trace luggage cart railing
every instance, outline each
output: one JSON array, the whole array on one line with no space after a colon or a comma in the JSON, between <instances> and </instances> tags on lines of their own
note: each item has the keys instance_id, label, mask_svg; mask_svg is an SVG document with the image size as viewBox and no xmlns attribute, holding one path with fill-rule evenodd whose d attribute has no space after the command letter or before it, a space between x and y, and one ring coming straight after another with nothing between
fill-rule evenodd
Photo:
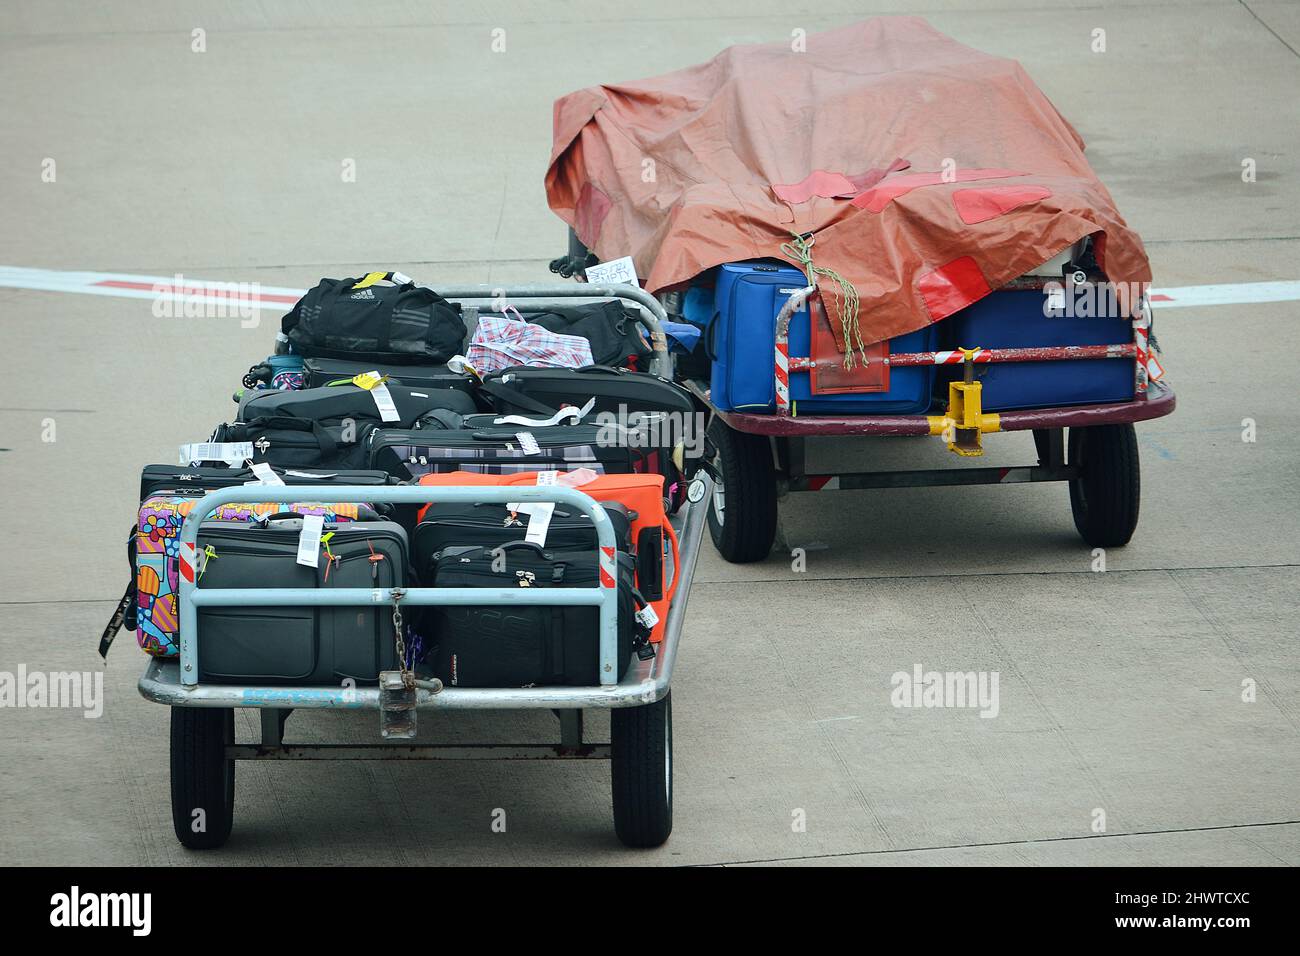
<instances>
[{"instance_id":1,"label":"luggage cart railing","mask_svg":"<svg viewBox=\"0 0 1300 956\"><path fill-rule=\"evenodd\" d=\"M181 576L179 594L180 653L178 660L152 660L139 683L144 697L171 706L208 707L379 709L379 687L258 686L199 682L198 662L198 608L216 606L393 606L393 588L216 589L198 586L197 541L200 524L220 506L249 498L249 487L218 489L198 501L184 522L180 537ZM521 603L533 605L593 605L600 608L600 685L511 688L444 688L439 692L417 689L416 707L436 709L568 709L636 707L662 699L668 692L685 615L685 600L673 601L666 619L664 636L654 656L642 661L635 655L625 674L615 674L617 634L617 586L529 589L408 588L401 591L400 605L475 605ZM613 527L601 506L579 490L560 486L520 486L507 488L407 486L384 488L353 486L310 490L316 502L423 504L434 501L452 503L554 502L577 508L591 517L603 555L611 555L615 546ZM704 506L687 506L680 534L682 555L696 555L706 521ZM304 488L257 486L258 501L289 502L303 499ZM685 559L675 569L678 595L689 594L695 561ZM617 576L612 557L605 566L616 583ZM710 484L706 476L695 479Z\"/></svg>"}]
</instances>

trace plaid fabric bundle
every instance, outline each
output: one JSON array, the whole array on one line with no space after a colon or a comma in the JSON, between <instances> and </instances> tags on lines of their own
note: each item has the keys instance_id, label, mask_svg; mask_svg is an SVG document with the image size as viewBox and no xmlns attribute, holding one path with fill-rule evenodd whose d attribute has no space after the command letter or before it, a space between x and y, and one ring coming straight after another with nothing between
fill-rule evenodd
<instances>
[{"instance_id":1,"label":"plaid fabric bundle","mask_svg":"<svg viewBox=\"0 0 1300 956\"><path fill-rule=\"evenodd\" d=\"M516 366L553 367L581 367L594 364L589 341L584 337L558 334L523 320L517 310L509 309L519 318L511 318L505 314L481 314L466 357L470 365L481 375Z\"/></svg>"},{"instance_id":2,"label":"plaid fabric bundle","mask_svg":"<svg viewBox=\"0 0 1300 956\"><path fill-rule=\"evenodd\" d=\"M539 461L535 458L521 458L513 448L497 448L457 449L407 445L396 445L391 448L400 458L414 480L431 473L461 471L482 474L512 474L539 470ZM555 460L546 462L546 467L568 468L587 468L598 474L605 474L605 467L591 445L573 445L548 448L547 453Z\"/></svg>"}]
</instances>

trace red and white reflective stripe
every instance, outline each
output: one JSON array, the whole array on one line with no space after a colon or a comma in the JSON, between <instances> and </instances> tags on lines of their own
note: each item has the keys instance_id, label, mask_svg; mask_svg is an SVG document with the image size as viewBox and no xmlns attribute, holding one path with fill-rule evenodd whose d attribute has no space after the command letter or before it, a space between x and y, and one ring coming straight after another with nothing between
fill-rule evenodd
<instances>
[{"instance_id":1,"label":"red and white reflective stripe","mask_svg":"<svg viewBox=\"0 0 1300 956\"><path fill-rule=\"evenodd\" d=\"M960 364L966 360L965 353L960 350L953 351L941 351L935 352L933 361L934 365ZM978 363L992 361L991 353L983 349L975 349L971 355L971 361Z\"/></svg>"},{"instance_id":2,"label":"red and white reflective stripe","mask_svg":"<svg viewBox=\"0 0 1300 956\"><path fill-rule=\"evenodd\" d=\"M839 476L808 476L807 481L807 490L811 491L834 490L838 490L840 486L840 480Z\"/></svg>"},{"instance_id":3,"label":"red and white reflective stripe","mask_svg":"<svg viewBox=\"0 0 1300 956\"><path fill-rule=\"evenodd\" d=\"M775 348L775 370L776 402L778 413L787 413L790 407L789 386L789 350L788 341L785 336L778 335Z\"/></svg>"},{"instance_id":4,"label":"red and white reflective stripe","mask_svg":"<svg viewBox=\"0 0 1300 956\"><path fill-rule=\"evenodd\" d=\"M180 545L179 556L179 570L182 577L191 584L195 582L196 557L194 544L182 541Z\"/></svg>"},{"instance_id":5,"label":"red and white reflective stripe","mask_svg":"<svg viewBox=\"0 0 1300 956\"><path fill-rule=\"evenodd\" d=\"M1138 316L1133 319L1134 339L1136 349L1135 364L1135 392L1140 393L1146 393L1148 384L1149 335L1150 315L1146 302L1142 302Z\"/></svg>"},{"instance_id":6,"label":"red and white reflective stripe","mask_svg":"<svg viewBox=\"0 0 1300 956\"><path fill-rule=\"evenodd\" d=\"M616 559L615 548L602 546L600 550L599 565L600 583L603 588L616 588Z\"/></svg>"}]
</instances>

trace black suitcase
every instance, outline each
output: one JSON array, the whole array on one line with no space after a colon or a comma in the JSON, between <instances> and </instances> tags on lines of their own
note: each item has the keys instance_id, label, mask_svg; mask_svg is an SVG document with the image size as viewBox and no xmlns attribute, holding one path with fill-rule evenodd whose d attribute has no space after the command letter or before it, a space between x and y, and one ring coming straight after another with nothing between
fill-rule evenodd
<instances>
[{"instance_id":1,"label":"black suitcase","mask_svg":"<svg viewBox=\"0 0 1300 956\"><path fill-rule=\"evenodd\" d=\"M530 429L524 426L491 424L492 416L470 419L470 424L482 427L414 430L376 429L367 437L368 456L364 467L384 470L401 480L416 480L426 474L460 470L481 473L501 474L586 467L598 473L628 473L647 470L647 449L611 440L609 430L595 424L561 425ZM526 453L517 434L521 431L532 435L539 447L536 453Z\"/></svg>"},{"instance_id":2,"label":"black suitcase","mask_svg":"<svg viewBox=\"0 0 1300 956\"><path fill-rule=\"evenodd\" d=\"M216 443L249 443L252 450L251 461L289 469L310 468L352 470L367 470L367 438L378 427L374 421L361 419L344 422L322 421L284 416L280 417L261 417L245 421L218 425L209 441Z\"/></svg>"},{"instance_id":3,"label":"black suitcase","mask_svg":"<svg viewBox=\"0 0 1300 956\"><path fill-rule=\"evenodd\" d=\"M297 390L257 390L246 392L240 404L238 415L240 422L261 418L290 417L337 424L346 419L357 421L382 422L381 413L372 392L354 385L348 384ZM424 390L385 383L398 419L383 423L392 427L411 428L422 418L440 413L471 414L480 411L473 397L464 392L450 389Z\"/></svg>"},{"instance_id":4,"label":"black suitcase","mask_svg":"<svg viewBox=\"0 0 1300 956\"><path fill-rule=\"evenodd\" d=\"M576 369L516 367L489 374L481 383L482 390L491 397L495 409L502 414L549 415L566 405L581 408L594 397L593 413L610 412L666 412L685 418L697 411L691 393L679 385L653 374L594 365Z\"/></svg>"},{"instance_id":5,"label":"black suitcase","mask_svg":"<svg viewBox=\"0 0 1300 956\"><path fill-rule=\"evenodd\" d=\"M431 613L434 647L432 665L435 674L451 687L499 687L591 685L599 684L599 608L592 606L542 606L513 603L508 605L434 606ZM494 551L481 547L447 548L435 558L432 584L437 587L519 588L598 587L599 571L595 549L573 552L555 551L522 542L506 546L504 569L494 569ZM635 613L642 604L634 589L631 557L621 552L618 556L618 616L617 677L622 679L635 648L644 647L649 631L635 619Z\"/></svg>"},{"instance_id":6,"label":"black suitcase","mask_svg":"<svg viewBox=\"0 0 1300 956\"><path fill-rule=\"evenodd\" d=\"M427 577L433 573L435 555L450 547L481 546L489 549L524 540L530 519L527 514L516 514L501 504L435 504L428 507L415 529L411 544L413 566L419 575ZM556 505L548 527L545 544L546 550L565 551L597 550L597 538L590 518L584 513L570 511L565 505ZM623 504L609 502L603 508L613 524L618 548L624 552L631 552L631 523L634 517Z\"/></svg>"},{"instance_id":7,"label":"black suitcase","mask_svg":"<svg viewBox=\"0 0 1300 956\"><path fill-rule=\"evenodd\" d=\"M344 678L367 684L377 681L379 671L397 669L391 606L358 607L201 607L198 616L199 679L204 682L285 685L338 686ZM199 530L198 550L213 546L217 559L208 559L198 586L202 588L380 588L406 586L408 553L406 532L389 521L344 522L325 526L334 533L328 547L337 560L330 562L322 550L318 569L309 568L295 561L302 519L273 520L268 527L232 522L205 522Z\"/></svg>"},{"instance_id":8,"label":"black suitcase","mask_svg":"<svg viewBox=\"0 0 1300 956\"><path fill-rule=\"evenodd\" d=\"M140 501L157 494L201 496L213 490L227 487L245 485L257 478L249 468L189 467L185 466L156 464L145 466L141 474ZM393 479L387 472L376 470L355 470L347 471L310 469L298 470L272 467L277 475L288 485L379 486L393 483Z\"/></svg>"},{"instance_id":9,"label":"black suitcase","mask_svg":"<svg viewBox=\"0 0 1300 956\"><path fill-rule=\"evenodd\" d=\"M372 363L317 357L308 357L303 360L303 371L306 389L350 382L356 375L376 370L389 376L389 383L417 390L446 389L458 391L473 397L476 393L476 385L474 377L467 373L454 372L445 365L400 365L376 368Z\"/></svg>"}]
</instances>

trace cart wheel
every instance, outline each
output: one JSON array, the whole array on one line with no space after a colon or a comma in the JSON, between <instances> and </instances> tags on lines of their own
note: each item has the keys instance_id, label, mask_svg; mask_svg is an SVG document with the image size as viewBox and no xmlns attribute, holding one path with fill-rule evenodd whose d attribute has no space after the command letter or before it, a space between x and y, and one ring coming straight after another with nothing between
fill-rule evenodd
<instances>
[{"instance_id":1,"label":"cart wheel","mask_svg":"<svg viewBox=\"0 0 1300 956\"><path fill-rule=\"evenodd\" d=\"M1140 498L1140 466L1135 430L1133 424L1113 424L1069 429L1069 463L1081 468L1081 476L1068 482L1075 527L1088 545L1095 547L1118 547L1129 543L1138 522Z\"/></svg>"},{"instance_id":2,"label":"cart wheel","mask_svg":"<svg viewBox=\"0 0 1300 956\"><path fill-rule=\"evenodd\" d=\"M709 427L709 437L717 451L714 463L718 475L707 517L710 533L716 548L731 563L747 563L763 560L771 551L775 539L777 520L776 478L769 444L765 437L738 432L716 417Z\"/></svg>"},{"instance_id":3,"label":"cart wheel","mask_svg":"<svg viewBox=\"0 0 1300 956\"><path fill-rule=\"evenodd\" d=\"M170 753L172 814L175 834L184 846L191 849L210 849L222 846L230 836L233 820L235 761L226 756L225 747L234 743L234 710L230 708L171 707Z\"/></svg>"},{"instance_id":4,"label":"cart wheel","mask_svg":"<svg viewBox=\"0 0 1300 956\"><path fill-rule=\"evenodd\" d=\"M619 839L629 847L651 848L663 845L672 831L672 743L670 694L653 704L613 710L611 717L611 771L615 827Z\"/></svg>"}]
</instances>

